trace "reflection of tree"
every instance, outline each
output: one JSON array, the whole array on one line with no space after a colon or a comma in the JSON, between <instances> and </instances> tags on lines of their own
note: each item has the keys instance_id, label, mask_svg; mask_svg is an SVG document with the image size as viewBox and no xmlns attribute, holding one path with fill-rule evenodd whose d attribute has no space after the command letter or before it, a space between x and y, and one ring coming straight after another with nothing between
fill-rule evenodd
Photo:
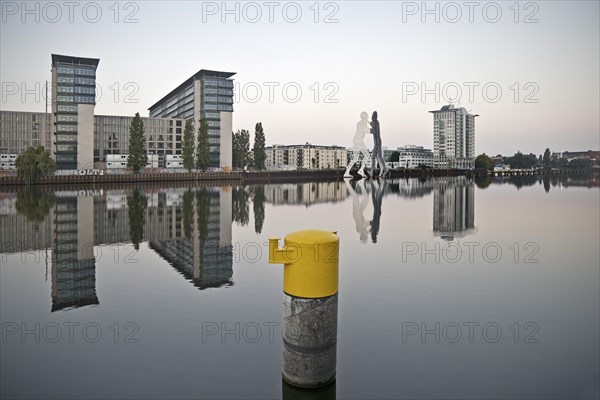
<instances>
[{"instance_id":1,"label":"reflection of tree","mask_svg":"<svg viewBox=\"0 0 600 400\"><path fill-rule=\"evenodd\" d=\"M250 195L242 185L237 187L233 187L232 192L232 220L243 226L249 223L249 203Z\"/></svg>"},{"instance_id":2,"label":"reflection of tree","mask_svg":"<svg viewBox=\"0 0 600 400\"><path fill-rule=\"evenodd\" d=\"M543 180L543 184L545 192L548 193L550 190L550 178L547 176L545 176L541 179Z\"/></svg>"},{"instance_id":3,"label":"reflection of tree","mask_svg":"<svg viewBox=\"0 0 600 400\"><path fill-rule=\"evenodd\" d=\"M266 199L264 186L260 185L261 186L254 186L252 190L253 196L253 208L255 224L255 232L259 235L262 231L263 225L265 217L265 203Z\"/></svg>"},{"instance_id":4,"label":"reflection of tree","mask_svg":"<svg viewBox=\"0 0 600 400\"><path fill-rule=\"evenodd\" d=\"M189 240L192 236L193 222L193 214L194 210L193 199L193 194L190 188L183 195L183 227L185 238Z\"/></svg>"},{"instance_id":5,"label":"reflection of tree","mask_svg":"<svg viewBox=\"0 0 600 400\"><path fill-rule=\"evenodd\" d=\"M132 195L127 198L128 209L129 229L130 239L136 250L139 250L139 243L142 241L145 222L145 213L147 206L147 198L145 194L141 193L139 189L135 189Z\"/></svg>"},{"instance_id":6,"label":"reflection of tree","mask_svg":"<svg viewBox=\"0 0 600 400\"><path fill-rule=\"evenodd\" d=\"M196 192L196 201L197 217L198 233L200 241L202 241L206 239L208 231L208 225L210 209L210 197L206 189L201 189Z\"/></svg>"},{"instance_id":7,"label":"reflection of tree","mask_svg":"<svg viewBox=\"0 0 600 400\"><path fill-rule=\"evenodd\" d=\"M488 176L484 176L486 177L476 177L475 179L475 183L479 189L486 189L492 182L492 177Z\"/></svg>"},{"instance_id":8,"label":"reflection of tree","mask_svg":"<svg viewBox=\"0 0 600 400\"><path fill-rule=\"evenodd\" d=\"M16 206L16 210L30 221L38 223L42 223L49 213L51 208L55 202L54 196L46 192L41 191L40 189L34 186L26 186L23 190L17 193Z\"/></svg>"}]
</instances>

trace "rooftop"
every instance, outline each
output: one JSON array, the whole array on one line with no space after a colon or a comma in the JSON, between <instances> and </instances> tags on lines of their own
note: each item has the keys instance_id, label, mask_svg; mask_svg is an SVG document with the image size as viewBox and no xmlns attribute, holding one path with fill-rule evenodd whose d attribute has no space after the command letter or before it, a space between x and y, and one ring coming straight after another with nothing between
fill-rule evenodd
<instances>
[{"instance_id":1,"label":"rooftop","mask_svg":"<svg viewBox=\"0 0 600 400\"><path fill-rule=\"evenodd\" d=\"M170 92L154 104L147 109L150 110L157 106L162 102L166 100L174 94L184 88L195 80L201 78L206 77L210 77L223 79L227 79L236 74L235 72L227 72L211 70L207 70L201 69Z\"/></svg>"},{"instance_id":2,"label":"rooftop","mask_svg":"<svg viewBox=\"0 0 600 400\"><path fill-rule=\"evenodd\" d=\"M88 58L68 56L64 55L52 54L52 64L59 63L63 63L75 65L81 65L92 66L97 67L99 63L100 59Z\"/></svg>"}]
</instances>

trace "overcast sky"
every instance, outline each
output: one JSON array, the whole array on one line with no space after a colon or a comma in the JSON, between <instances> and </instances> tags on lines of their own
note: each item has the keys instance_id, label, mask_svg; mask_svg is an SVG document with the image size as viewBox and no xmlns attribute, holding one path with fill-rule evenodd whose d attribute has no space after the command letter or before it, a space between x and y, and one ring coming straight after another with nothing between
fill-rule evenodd
<instances>
[{"instance_id":1,"label":"overcast sky","mask_svg":"<svg viewBox=\"0 0 600 400\"><path fill-rule=\"evenodd\" d=\"M599 149L600 9L597 1L486 2L428 2L425 10L422 2L366 1L321 2L228 2L225 10L222 2L84 2L29 3L2 1L2 21L0 32L2 110L44 111L43 84L50 79L51 53L101 59L96 75L101 94L96 106L96 114L131 115L137 112L146 117L150 106L201 68L236 72L236 98L233 128L253 131L255 122L262 121L268 144L314 143L350 146L360 111L379 112L383 144L391 149L407 143L433 147L433 116L427 112L453 101L480 115L476 123L476 152L512 154L518 150L540 154L548 146L554 151Z\"/></svg>"}]
</instances>

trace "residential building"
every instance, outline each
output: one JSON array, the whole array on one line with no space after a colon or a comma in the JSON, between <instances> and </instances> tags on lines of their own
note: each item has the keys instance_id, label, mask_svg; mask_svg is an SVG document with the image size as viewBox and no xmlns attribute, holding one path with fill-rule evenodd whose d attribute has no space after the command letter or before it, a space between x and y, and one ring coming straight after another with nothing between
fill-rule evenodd
<instances>
[{"instance_id":1,"label":"residential building","mask_svg":"<svg viewBox=\"0 0 600 400\"><path fill-rule=\"evenodd\" d=\"M332 145L332 146L315 145L307 143L303 145L278 145L270 146L265 148L266 156L265 164L267 169L277 170L294 169L334 169L344 167L347 163L347 152L344 147Z\"/></svg>"},{"instance_id":2,"label":"residential building","mask_svg":"<svg viewBox=\"0 0 600 400\"><path fill-rule=\"evenodd\" d=\"M434 168L434 159L432 150L424 148L421 146L409 145L397 148L397 150L399 153L399 159L398 164L400 168L417 168L424 165L430 168Z\"/></svg>"},{"instance_id":3,"label":"residential building","mask_svg":"<svg viewBox=\"0 0 600 400\"><path fill-rule=\"evenodd\" d=\"M440 110L429 111L433 114L434 132L434 147L433 152L435 168L446 168L469 169L474 168L475 152L475 119L478 115L472 114L463 107L456 108L453 104L443 106Z\"/></svg>"}]
</instances>

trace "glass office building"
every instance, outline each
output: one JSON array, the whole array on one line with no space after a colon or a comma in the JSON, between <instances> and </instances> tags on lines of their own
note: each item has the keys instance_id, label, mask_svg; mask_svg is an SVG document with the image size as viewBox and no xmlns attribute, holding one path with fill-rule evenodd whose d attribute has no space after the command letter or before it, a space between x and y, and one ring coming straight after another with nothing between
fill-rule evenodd
<instances>
[{"instance_id":1,"label":"glass office building","mask_svg":"<svg viewBox=\"0 0 600 400\"><path fill-rule=\"evenodd\" d=\"M52 54L52 112L53 132L52 153L55 157L57 169L62 170L93 169L94 119L94 114L96 87L96 70L99 63L99 59L84 58Z\"/></svg>"}]
</instances>

